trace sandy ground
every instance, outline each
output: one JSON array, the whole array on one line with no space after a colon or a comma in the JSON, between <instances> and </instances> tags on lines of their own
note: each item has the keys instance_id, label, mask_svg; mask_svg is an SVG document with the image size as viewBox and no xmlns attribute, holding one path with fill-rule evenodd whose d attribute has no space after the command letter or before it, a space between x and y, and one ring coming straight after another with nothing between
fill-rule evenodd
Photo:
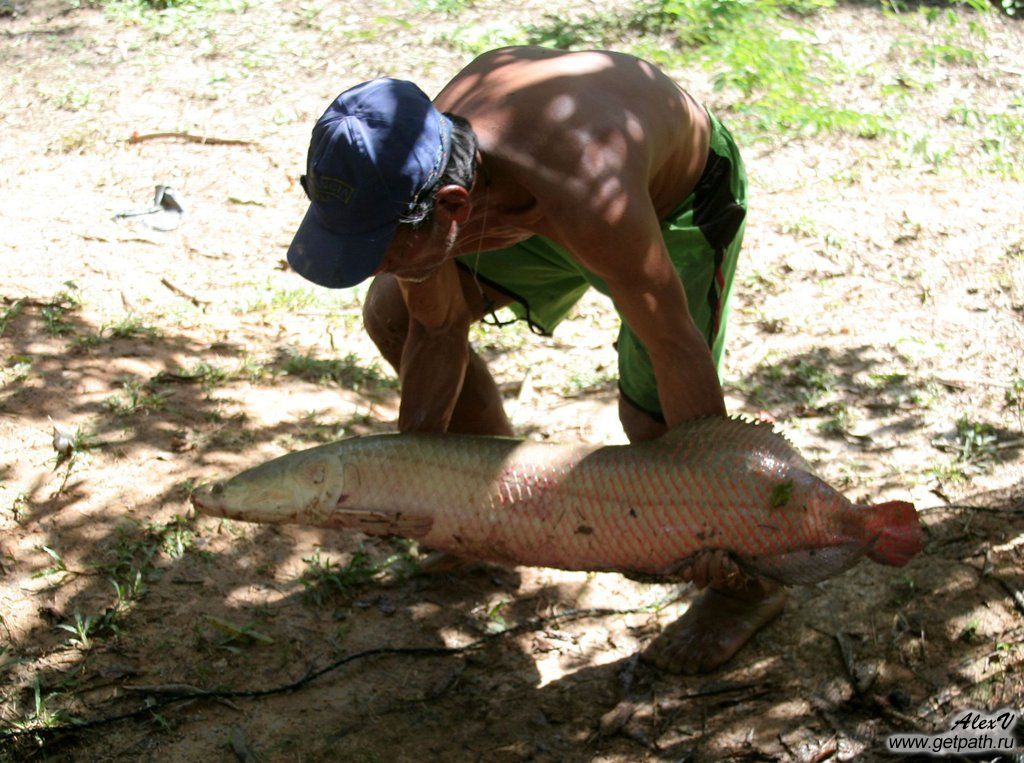
<instances>
[{"instance_id":1,"label":"sandy ground","mask_svg":"<svg viewBox=\"0 0 1024 763\"><path fill-rule=\"evenodd\" d=\"M397 414L397 382L359 328L360 289L333 294L310 288L282 264L285 250L306 203L298 184L311 123L337 91L382 73L407 77L435 92L470 56L451 41L501 17L537 19L540 5L511 14L490 2L458 14L257 3L228 12L165 17L160 25L122 13L41 2L0 18L0 128L0 361L0 735L38 727L39 733L0 738L0 754L19 760L781 760L872 759L893 731L943 731L955 710L1022 705L1021 647L1024 534L1022 315L1024 308L1024 185L980 147L989 133L949 117L966 109L1022 116L1024 27L997 16L956 28L958 44L985 57L951 62L922 55L952 35L914 12L895 20L859 3L808 20L818 45L862 68L842 86L851 103L870 103L887 83L899 94L878 106L929 140L792 136L744 146L752 187L747 239L736 288L724 387L732 413L772 416L826 479L857 500L913 500L927 529L926 551L901 571L865 563L837 579L793 591L786 612L723 669L695 679L656 673L634 655L689 605L690 588L633 583L616 575L488 568L431 578L415 574L415 553L401 544L302 528L268 528L194 517L186 500L192 485L282 453L352 434L391 431ZM474 343L492 364L518 431L532 438L622 443L615 412L614 315L605 301L589 295L551 340L537 339L520 326L474 332ZM187 213L172 231L112 216L149 207L157 184L171 185ZM701 70L671 72L728 120L734 106ZM52 422L80 434L72 458L56 459ZM192 689L269 693L160 703ZM377 648L451 648L445 654L403 652L338 661ZM1020 133L997 155L1020 169ZM64 724L137 713L124 721L68 730ZM129 140L166 131L218 139L200 144L175 136ZM291 691L274 691L334 665Z\"/></svg>"}]
</instances>

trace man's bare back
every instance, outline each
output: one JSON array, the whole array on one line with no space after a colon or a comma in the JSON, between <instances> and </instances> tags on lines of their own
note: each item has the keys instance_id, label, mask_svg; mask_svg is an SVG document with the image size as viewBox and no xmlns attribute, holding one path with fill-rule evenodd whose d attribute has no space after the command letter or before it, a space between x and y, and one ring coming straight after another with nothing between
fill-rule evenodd
<instances>
[{"instance_id":1,"label":"man's bare back","mask_svg":"<svg viewBox=\"0 0 1024 763\"><path fill-rule=\"evenodd\" d=\"M559 210L571 203L581 218L604 218L613 224L622 212L620 194L644 192L660 220L692 192L707 158L709 126L705 109L654 66L629 55L604 51L564 52L535 47L515 47L488 52L472 62L444 87L434 102L437 109L458 114L472 123L490 172L507 180L502 222L509 235L503 239L487 237L483 249L507 245L526 235L539 234L557 240L558 231L546 217L546 211L555 204Z\"/></svg>"}]
</instances>

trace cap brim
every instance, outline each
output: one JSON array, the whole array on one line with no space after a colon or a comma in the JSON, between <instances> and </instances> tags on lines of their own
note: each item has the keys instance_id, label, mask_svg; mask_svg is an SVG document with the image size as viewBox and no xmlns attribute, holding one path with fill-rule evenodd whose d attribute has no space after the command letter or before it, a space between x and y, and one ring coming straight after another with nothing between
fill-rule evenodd
<instances>
[{"instance_id":1,"label":"cap brim","mask_svg":"<svg viewBox=\"0 0 1024 763\"><path fill-rule=\"evenodd\" d=\"M287 260L292 269L307 280L327 288L347 288L362 282L374 272L382 261L385 253L394 236L398 226L396 222L370 233L341 235L325 229L319 221L315 206L311 204L295 235L287 253Z\"/></svg>"}]
</instances>

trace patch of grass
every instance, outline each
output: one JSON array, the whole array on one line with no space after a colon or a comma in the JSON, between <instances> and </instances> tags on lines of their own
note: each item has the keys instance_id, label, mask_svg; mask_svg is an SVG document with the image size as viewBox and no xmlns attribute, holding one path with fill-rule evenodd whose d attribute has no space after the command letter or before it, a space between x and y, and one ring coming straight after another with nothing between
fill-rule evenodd
<instances>
[{"instance_id":1,"label":"patch of grass","mask_svg":"<svg viewBox=\"0 0 1024 763\"><path fill-rule=\"evenodd\" d=\"M874 392L879 404L891 406L895 408L904 405L927 409L933 407L941 393L941 388L933 382L924 382L912 379L910 375L902 371L869 373L866 386L868 390Z\"/></svg>"},{"instance_id":2,"label":"patch of grass","mask_svg":"<svg viewBox=\"0 0 1024 763\"><path fill-rule=\"evenodd\" d=\"M121 587L128 586L125 590L141 595L145 588L144 577L152 566L154 558L161 545L153 536L152 531L141 527L136 522L129 525L122 525L116 528L112 546L103 552L104 560L93 566L96 570L106 574Z\"/></svg>"},{"instance_id":3,"label":"patch of grass","mask_svg":"<svg viewBox=\"0 0 1024 763\"><path fill-rule=\"evenodd\" d=\"M201 361L184 370L184 374L200 381L204 388L208 390L226 384L235 376L235 372L230 371L203 361Z\"/></svg>"},{"instance_id":4,"label":"patch of grass","mask_svg":"<svg viewBox=\"0 0 1024 763\"><path fill-rule=\"evenodd\" d=\"M837 378L827 369L805 360L800 360L793 368L789 379L791 383L801 387L808 391L806 403L812 407L823 396L832 392Z\"/></svg>"},{"instance_id":5,"label":"patch of grass","mask_svg":"<svg viewBox=\"0 0 1024 763\"><path fill-rule=\"evenodd\" d=\"M100 132L87 126L82 126L63 132L53 146L54 149L64 154L80 154L93 147L97 144L100 138Z\"/></svg>"},{"instance_id":6,"label":"patch of grass","mask_svg":"<svg viewBox=\"0 0 1024 763\"><path fill-rule=\"evenodd\" d=\"M774 295L778 294L782 291L785 281L781 273L776 269L754 271L743 276L743 285L746 290L762 292L768 295Z\"/></svg>"},{"instance_id":7,"label":"patch of grass","mask_svg":"<svg viewBox=\"0 0 1024 763\"><path fill-rule=\"evenodd\" d=\"M355 353L349 353L338 359L321 359L312 354L300 354L291 350L284 359L280 369L286 374L321 383L330 381L343 387L357 391L366 391L376 389L397 389L398 380L384 373L376 361L367 366Z\"/></svg>"},{"instance_id":8,"label":"patch of grass","mask_svg":"<svg viewBox=\"0 0 1024 763\"><path fill-rule=\"evenodd\" d=\"M458 13L474 6L473 0L413 0L412 7L416 10L422 12L438 13L450 15Z\"/></svg>"},{"instance_id":9,"label":"patch of grass","mask_svg":"<svg viewBox=\"0 0 1024 763\"><path fill-rule=\"evenodd\" d=\"M154 391L148 383L133 379L122 379L122 391L118 394L106 399L103 403L103 407L110 412L120 417L127 417L142 413L161 410L166 406L168 392Z\"/></svg>"},{"instance_id":10,"label":"patch of grass","mask_svg":"<svg viewBox=\"0 0 1024 763\"><path fill-rule=\"evenodd\" d=\"M839 106L828 95L829 86L847 76L845 66L814 43L810 32L792 17L812 14L833 5L829 0L806 0L799 2L779 2L775 0L742 0L726 3L715 0L663 0L646 8L654 10L655 29L671 32L682 51L695 51L702 64L715 72L713 80L716 90L735 90L738 96L732 99L740 127L752 138L764 140L775 139L781 128L794 133L843 132L873 138L887 128L886 119L880 116Z\"/></svg>"},{"instance_id":11,"label":"patch of grass","mask_svg":"<svg viewBox=\"0 0 1024 763\"><path fill-rule=\"evenodd\" d=\"M1006 406L1014 411L1016 416L1019 428L1024 432L1024 377L1017 377L1011 381L1009 385L1005 391L1004 396Z\"/></svg>"},{"instance_id":12,"label":"patch of grass","mask_svg":"<svg viewBox=\"0 0 1024 763\"><path fill-rule=\"evenodd\" d=\"M482 631L489 633L499 633L507 630L509 626L503 614L505 607L511 603L511 599L500 598L493 602L482 604L472 610L471 614L476 618Z\"/></svg>"},{"instance_id":13,"label":"patch of grass","mask_svg":"<svg viewBox=\"0 0 1024 763\"><path fill-rule=\"evenodd\" d=\"M102 551L103 561L92 565L96 573L106 575L114 588L115 600L113 607L114 617L120 617L131 603L143 597L147 591L147 578L155 573L155 558L162 553L172 559L179 559L194 548L196 533L193 522L179 515L175 515L166 523L148 523L144 525L135 522L118 527L111 545Z\"/></svg>"},{"instance_id":14,"label":"patch of grass","mask_svg":"<svg viewBox=\"0 0 1024 763\"><path fill-rule=\"evenodd\" d=\"M913 63L930 67L934 67L940 64L953 65L975 65L985 63L988 59L984 52L950 41L928 42L914 44L915 50L912 59Z\"/></svg>"},{"instance_id":15,"label":"patch of grass","mask_svg":"<svg viewBox=\"0 0 1024 763\"><path fill-rule=\"evenodd\" d=\"M55 627L71 632L72 636L68 641L71 645L87 650L91 645L90 636L99 635L104 628L111 629L116 634L116 625L109 621L103 616L96 616L88 615L83 617L80 612L76 609L74 621L60 624Z\"/></svg>"},{"instance_id":16,"label":"patch of grass","mask_svg":"<svg viewBox=\"0 0 1024 763\"><path fill-rule=\"evenodd\" d=\"M145 323L141 318L134 316L127 316L116 322L104 324L94 333L81 336L76 338L74 343L77 348L89 348L120 339L140 339L151 341L159 337L160 333L158 329Z\"/></svg>"},{"instance_id":17,"label":"patch of grass","mask_svg":"<svg viewBox=\"0 0 1024 763\"><path fill-rule=\"evenodd\" d=\"M51 565L33 573L32 577L35 578L47 577L57 575L66 576L69 572L67 565L61 554L55 550L47 546L37 547L49 556L52 561Z\"/></svg>"},{"instance_id":18,"label":"patch of grass","mask_svg":"<svg viewBox=\"0 0 1024 763\"><path fill-rule=\"evenodd\" d=\"M380 570L363 551L354 552L344 565L321 555L321 551L318 547L310 557L303 557L306 567L299 579L303 586L305 599L317 607L333 596L347 593L354 587L365 584L374 578Z\"/></svg>"},{"instance_id":19,"label":"patch of grass","mask_svg":"<svg viewBox=\"0 0 1024 763\"><path fill-rule=\"evenodd\" d=\"M845 435L850 432L854 421L854 416L846 405L841 403L830 406L830 415L819 426L819 431L827 435Z\"/></svg>"},{"instance_id":20,"label":"patch of grass","mask_svg":"<svg viewBox=\"0 0 1024 763\"><path fill-rule=\"evenodd\" d=\"M48 99L56 109L65 111L74 112L81 110L90 104L93 97L92 93L88 88L84 88L77 85L72 85L65 90L48 96Z\"/></svg>"},{"instance_id":21,"label":"patch of grass","mask_svg":"<svg viewBox=\"0 0 1024 763\"><path fill-rule=\"evenodd\" d=\"M787 220L780 224L779 229L781 233L793 235L794 237L801 238L816 239L819 234L817 223L813 218L806 214L800 214L798 217Z\"/></svg>"},{"instance_id":22,"label":"patch of grass","mask_svg":"<svg viewBox=\"0 0 1024 763\"><path fill-rule=\"evenodd\" d=\"M236 372L209 363L205 361L199 361L191 365L169 371L161 371L151 378L149 385L177 382L192 383L199 383L206 392L224 385L235 378Z\"/></svg>"},{"instance_id":23,"label":"patch of grass","mask_svg":"<svg viewBox=\"0 0 1024 763\"><path fill-rule=\"evenodd\" d=\"M970 476L988 472L999 458L998 437L995 428L988 424L974 421L965 416L957 420L955 433L952 438L932 442L933 446L944 452L953 454L952 461L935 466L926 473L941 482L945 481L957 483L966 481Z\"/></svg>"},{"instance_id":24,"label":"patch of grass","mask_svg":"<svg viewBox=\"0 0 1024 763\"><path fill-rule=\"evenodd\" d=\"M319 306L321 297L315 290L306 288L288 289L276 288L271 290L270 296L249 304L248 312L275 311L284 311L289 312Z\"/></svg>"},{"instance_id":25,"label":"patch of grass","mask_svg":"<svg viewBox=\"0 0 1024 763\"><path fill-rule=\"evenodd\" d=\"M731 89L738 92L735 109L739 128L752 138L763 141L777 140L780 132L804 135L826 132L851 134L862 137L875 137L889 129L886 117L836 105L828 94L829 87L841 78L840 63L812 44L806 30L791 26L798 39L787 39L769 26L752 25L744 36L720 45L711 55L721 67L714 77L715 90Z\"/></svg>"},{"instance_id":26,"label":"patch of grass","mask_svg":"<svg viewBox=\"0 0 1024 763\"><path fill-rule=\"evenodd\" d=\"M941 484L960 484L968 481L968 475L963 466L955 462L940 463L926 470L925 474Z\"/></svg>"},{"instance_id":27,"label":"patch of grass","mask_svg":"<svg viewBox=\"0 0 1024 763\"><path fill-rule=\"evenodd\" d=\"M241 653L240 647L255 645L268 645L274 643L274 639L267 635L255 629L254 625L238 625L210 615L205 615L206 621L223 635L215 644L216 648L224 649L236 654Z\"/></svg>"},{"instance_id":28,"label":"patch of grass","mask_svg":"<svg viewBox=\"0 0 1024 763\"><path fill-rule=\"evenodd\" d=\"M44 331L51 336L63 336L73 332L74 324L70 322L69 316L81 307L81 298L76 284L72 281L68 281L64 284L66 288L57 293L50 301L41 307L40 314L44 323Z\"/></svg>"},{"instance_id":29,"label":"patch of grass","mask_svg":"<svg viewBox=\"0 0 1024 763\"><path fill-rule=\"evenodd\" d=\"M505 325L505 321L511 321L514 317L511 312L506 309L498 310L498 317L503 325L499 326L484 322L476 322L470 326L469 340L474 347L485 352L497 352L506 353L520 350L533 335L525 321L517 321Z\"/></svg>"},{"instance_id":30,"label":"patch of grass","mask_svg":"<svg viewBox=\"0 0 1024 763\"><path fill-rule=\"evenodd\" d=\"M206 361L197 361L188 365L160 372L150 379L149 385L180 383L198 383L206 393L237 380L243 380L255 383L273 376L277 372L275 368L251 356L245 356L232 368L214 364Z\"/></svg>"},{"instance_id":31,"label":"patch of grass","mask_svg":"<svg viewBox=\"0 0 1024 763\"><path fill-rule=\"evenodd\" d=\"M169 522L163 525L152 524L146 527L148 534L153 538L158 540L160 550L170 558L176 560L182 558L187 551L191 548L195 540L195 533L189 521L179 515L175 515Z\"/></svg>"},{"instance_id":32,"label":"patch of grass","mask_svg":"<svg viewBox=\"0 0 1024 763\"><path fill-rule=\"evenodd\" d=\"M998 438L994 428L990 425L973 421L964 416L956 421L956 429L955 450L957 460L963 463L980 465L994 460L998 457L997 442Z\"/></svg>"},{"instance_id":33,"label":"patch of grass","mask_svg":"<svg viewBox=\"0 0 1024 763\"><path fill-rule=\"evenodd\" d=\"M776 140L781 129L800 134L830 131L873 137L889 129L887 117L840 106L829 98L828 88L848 75L844 64L818 46L798 18L833 6L832 0L730 0L644 0L632 10L618 15L598 13L574 21L548 14L543 23L522 28L503 22L494 25L459 28L445 40L456 47L476 54L502 45L537 44L566 49L605 47L629 50L673 70L702 66L713 70L715 89L735 91L728 100L734 105L730 119L752 140Z\"/></svg>"},{"instance_id":34,"label":"patch of grass","mask_svg":"<svg viewBox=\"0 0 1024 763\"><path fill-rule=\"evenodd\" d=\"M595 368L585 368L581 370L575 369L560 389L560 394L569 397L579 396L613 387L617 381L618 377L617 370L599 366Z\"/></svg>"},{"instance_id":35,"label":"patch of grass","mask_svg":"<svg viewBox=\"0 0 1024 763\"><path fill-rule=\"evenodd\" d=\"M355 588L362 586L385 574L408 575L415 569L415 563L411 556L411 541L393 541L398 550L380 561L375 561L363 550L355 551L344 565L321 555L321 549L316 548L311 556L302 558L307 566L299 578L304 588L304 596L308 602L317 606L336 596L346 596Z\"/></svg>"},{"instance_id":36,"label":"patch of grass","mask_svg":"<svg viewBox=\"0 0 1024 763\"><path fill-rule=\"evenodd\" d=\"M9 323L15 320L21 314L24 303L23 298L15 301L0 312L0 337L2 337L6 330Z\"/></svg>"},{"instance_id":37,"label":"patch of grass","mask_svg":"<svg viewBox=\"0 0 1024 763\"><path fill-rule=\"evenodd\" d=\"M28 376L31 370L32 366L31 358L27 356L16 355L8 358L8 365L0 369L0 387L18 383L25 380Z\"/></svg>"},{"instance_id":38,"label":"patch of grass","mask_svg":"<svg viewBox=\"0 0 1024 763\"><path fill-rule=\"evenodd\" d=\"M269 376L273 376L273 369L265 363L247 354L239 363L234 375L252 382L258 382Z\"/></svg>"},{"instance_id":39,"label":"patch of grass","mask_svg":"<svg viewBox=\"0 0 1024 763\"><path fill-rule=\"evenodd\" d=\"M901 372L886 372L884 373L873 373L869 374L870 386L874 389L881 391L896 389L904 386L909 378L908 374Z\"/></svg>"},{"instance_id":40,"label":"patch of grass","mask_svg":"<svg viewBox=\"0 0 1024 763\"><path fill-rule=\"evenodd\" d=\"M18 731L25 731L33 729L43 729L63 725L70 720L64 710L52 710L46 705L57 693L43 695L39 678L36 675L33 694L34 701L32 710L20 720L7 721L11 729Z\"/></svg>"},{"instance_id":41,"label":"patch of grass","mask_svg":"<svg viewBox=\"0 0 1024 763\"><path fill-rule=\"evenodd\" d=\"M745 311L752 315L755 325L762 331L769 334L779 334L784 332L789 324L786 318L775 315L771 315L758 306L745 309Z\"/></svg>"},{"instance_id":42,"label":"patch of grass","mask_svg":"<svg viewBox=\"0 0 1024 763\"><path fill-rule=\"evenodd\" d=\"M160 37L187 33L203 29L210 15L221 13L242 13L254 4L248 0L78 0L81 4L102 8L107 16L127 25L140 25Z\"/></svg>"}]
</instances>

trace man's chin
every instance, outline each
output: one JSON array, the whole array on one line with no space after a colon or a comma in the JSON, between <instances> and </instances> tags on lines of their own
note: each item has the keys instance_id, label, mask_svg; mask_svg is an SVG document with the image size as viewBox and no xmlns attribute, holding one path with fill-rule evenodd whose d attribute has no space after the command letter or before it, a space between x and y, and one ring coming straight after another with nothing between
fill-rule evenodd
<instances>
[{"instance_id":1,"label":"man's chin","mask_svg":"<svg viewBox=\"0 0 1024 763\"><path fill-rule=\"evenodd\" d=\"M413 271L402 273L395 273L394 275L398 280L409 283L423 283L433 276L437 272L437 268L420 271Z\"/></svg>"}]
</instances>

